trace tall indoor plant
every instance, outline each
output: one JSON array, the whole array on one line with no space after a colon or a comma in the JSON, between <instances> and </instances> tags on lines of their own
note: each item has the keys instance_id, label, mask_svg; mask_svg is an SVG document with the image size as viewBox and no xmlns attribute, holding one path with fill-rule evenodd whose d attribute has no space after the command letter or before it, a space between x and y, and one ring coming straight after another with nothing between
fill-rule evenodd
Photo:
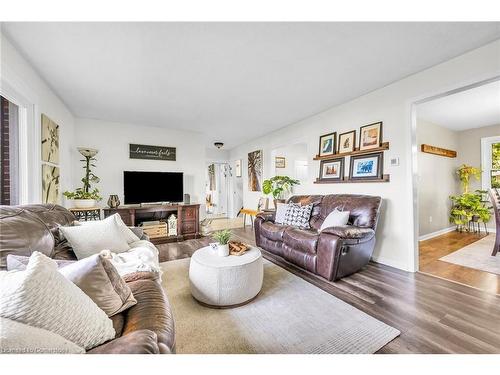
<instances>
[{"instance_id":1,"label":"tall indoor plant","mask_svg":"<svg viewBox=\"0 0 500 375\"><path fill-rule=\"evenodd\" d=\"M283 201L285 197L291 190L293 186L300 184L300 181L287 176L275 176L263 181L262 191L266 194L272 194L274 200L274 204L276 208L277 202Z\"/></svg>"},{"instance_id":2,"label":"tall indoor plant","mask_svg":"<svg viewBox=\"0 0 500 375\"><path fill-rule=\"evenodd\" d=\"M486 192L482 190L477 190L473 192L469 191L470 178L475 177L478 181L481 175L481 169L464 164L458 168L456 172L461 182L463 193L459 195L450 196L452 203L450 214L450 222L455 224L458 231L468 231L468 225L470 221L487 223L491 217L490 209L487 205L487 200L483 199L484 195Z\"/></svg>"},{"instance_id":3,"label":"tall indoor plant","mask_svg":"<svg viewBox=\"0 0 500 375\"><path fill-rule=\"evenodd\" d=\"M87 208L94 207L98 201L102 199L97 188L91 189L91 183L99 183L100 179L93 173L91 168L96 166L92 163L96 160L95 156L98 152L98 150L86 148L78 148L78 150L84 157L84 159L79 161L84 162L85 175L81 180L84 186L78 188L74 191L66 191L62 194L67 198L73 200L73 203L76 208Z\"/></svg>"}]
</instances>

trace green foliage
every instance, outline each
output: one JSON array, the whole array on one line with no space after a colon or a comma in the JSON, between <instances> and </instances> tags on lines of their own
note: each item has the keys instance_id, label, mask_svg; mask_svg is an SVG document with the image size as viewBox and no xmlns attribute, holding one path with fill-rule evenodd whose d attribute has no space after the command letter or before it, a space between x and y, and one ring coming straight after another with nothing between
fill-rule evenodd
<instances>
[{"instance_id":1,"label":"green foliage","mask_svg":"<svg viewBox=\"0 0 500 375\"><path fill-rule=\"evenodd\" d=\"M66 198L71 199L89 199L100 200L103 198L99 195L99 191L96 187L91 191L91 182L96 184L100 182L100 179L92 172L91 168L96 166L91 162L96 161L96 158L88 156L83 156L86 158L79 161L85 162L84 163L83 169L85 169L85 173L83 178L81 180L83 184L83 188L77 188L74 192L68 191L64 192L63 194Z\"/></svg>"},{"instance_id":2,"label":"green foliage","mask_svg":"<svg viewBox=\"0 0 500 375\"><path fill-rule=\"evenodd\" d=\"M481 176L481 172L483 172L478 168L477 168L464 164L458 168L456 173L457 173L462 184L462 188L464 193L468 193L469 189L470 176L471 177L472 176L476 178L476 180L479 180Z\"/></svg>"},{"instance_id":3,"label":"green foliage","mask_svg":"<svg viewBox=\"0 0 500 375\"><path fill-rule=\"evenodd\" d=\"M99 190L96 188L89 192L85 192L82 188L78 188L73 192L67 191L63 193L64 196L69 199L88 199L101 200L102 198L99 194Z\"/></svg>"},{"instance_id":4,"label":"green foliage","mask_svg":"<svg viewBox=\"0 0 500 375\"><path fill-rule=\"evenodd\" d=\"M486 205L486 201L483 199L483 195L487 192L477 189L475 193L463 193L463 194L450 197L453 203L450 214L450 222L455 224L460 229L474 218L486 223L490 220L491 216L490 208Z\"/></svg>"},{"instance_id":5,"label":"green foliage","mask_svg":"<svg viewBox=\"0 0 500 375\"><path fill-rule=\"evenodd\" d=\"M500 168L500 143L496 143L492 145L492 169L499 170Z\"/></svg>"},{"instance_id":6,"label":"green foliage","mask_svg":"<svg viewBox=\"0 0 500 375\"><path fill-rule=\"evenodd\" d=\"M293 179L287 176L276 176L269 179L263 181L262 189L265 194L272 194L274 199L280 199L284 198L285 194L291 191L292 186L301 184L299 180Z\"/></svg>"},{"instance_id":7,"label":"green foliage","mask_svg":"<svg viewBox=\"0 0 500 375\"><path fill-rule=\"evenodd\" d=\"M219 231L218 231L212 234L212 238L218 242L219 244L224 245L228 244L232 235L232 234L231 230L227 229Z\"/></svg>"}]
</instances>

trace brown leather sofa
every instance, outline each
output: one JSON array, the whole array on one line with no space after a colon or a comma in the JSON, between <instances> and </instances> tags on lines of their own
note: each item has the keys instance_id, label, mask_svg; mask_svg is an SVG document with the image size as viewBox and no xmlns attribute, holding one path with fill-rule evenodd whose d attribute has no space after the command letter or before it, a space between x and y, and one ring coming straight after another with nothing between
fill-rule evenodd
<instances>
[{"instance_id":1,"label":"brown leather sofa","mask_svg":"<svg viewBox=\"0 0 500 375\"><path fill-rule=\"evenodd\" d=\"M145 354L173 353L175 346L175 337L174 322L170 307L156 274L148 272L138 272L126 276L125 280L131 289L137 304L119 314L111 317L116 333L116 338L94 348L87 352L100 354L109 353ZM54 259L76 260L76 256L67 242L59 237L58 226L70 225L75 219L72 213L63 207L56 205L28 205L24 206L0 206L0 270L6 270L6 258L8 254L30 256L33 251L38 251Z\"/></svg>"},{"instance_id":2,"label":"brown leather sofa","mask_svg":"<svg viewBox=\"0 0 500 375\"><path fill-rule=\"evenodd\" d=\"M279 257L292 264L331 281L336 280L358 271L368 263L372 255L375 244L375 233L381 206L381 198L376 196L343 194L345 195L326 195L292 196L288 202L299 203L303 205L314 204L309 223L312 229L301 229L274 223L274 213L259 213L255 220L255 236L257 246ZM331 227L319 232L321 225L329 213L336 209L350 212L348 225L343 227Z\"/></svg>"}]
</instances>

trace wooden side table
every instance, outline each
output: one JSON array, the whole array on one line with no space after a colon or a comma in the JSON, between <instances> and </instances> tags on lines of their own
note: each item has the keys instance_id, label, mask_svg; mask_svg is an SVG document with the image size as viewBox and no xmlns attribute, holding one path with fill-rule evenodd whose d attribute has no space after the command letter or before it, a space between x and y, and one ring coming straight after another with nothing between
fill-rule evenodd
<instances>
[{"instance_id":1,"label":"wooden side table","mask_svg":"<svg viewBox=\"0 0 500 375\"><path fill-rule=\"evenodd\" d=\"M101 209L98 207L92 207L88 208L70 208L69 211L72 212L78 221L91 221L100 220L101 218Z\"/></svg>"}]
</instances>

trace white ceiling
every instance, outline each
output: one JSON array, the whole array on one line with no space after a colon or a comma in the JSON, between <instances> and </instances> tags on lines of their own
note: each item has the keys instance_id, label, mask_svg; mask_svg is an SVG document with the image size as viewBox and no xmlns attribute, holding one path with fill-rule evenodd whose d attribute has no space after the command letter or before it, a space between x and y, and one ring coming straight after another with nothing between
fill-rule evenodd
<instances>
[{"instance_id":1,"label":"white ceiling","mask_svg":"<svg viewBox=\"0 0 500 375\"><path fill-rule=\"evenodd\" d=\"M500 81L496 81L488 84L437 99L417 106L417 118L454 130L459 131L493 125L500 124Z\"/></svg>"},{"instance_id":2,"label":"white ceiling","mask_svg":"<svg viewBox=\"0 0 500 375\"><path fill-rule=\"evenodd\" d=\"M46 23L3 23L5 34L38 71L77 117L83 117L204 132L208 144L221 139L229 148L312 115L500 38L500 23Z\"/></svg>"}]
</instances>

